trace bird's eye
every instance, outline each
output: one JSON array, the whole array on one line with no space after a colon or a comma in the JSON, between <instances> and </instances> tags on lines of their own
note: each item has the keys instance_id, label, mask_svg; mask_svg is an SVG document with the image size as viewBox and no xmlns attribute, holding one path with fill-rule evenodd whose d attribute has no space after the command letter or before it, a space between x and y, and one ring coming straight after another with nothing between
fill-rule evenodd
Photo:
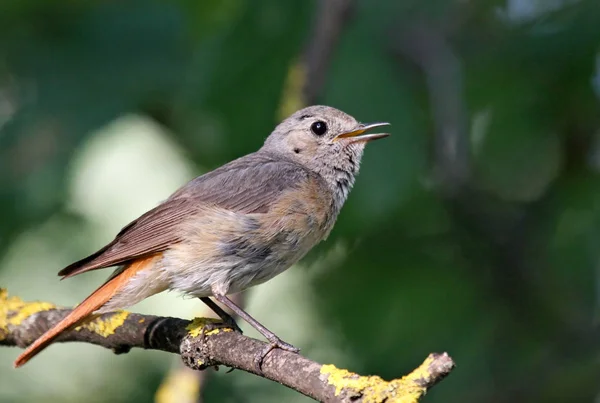
<instances>
[{"instance_id":1,"label":"bird's eye","mask_svg":"<svg viewBox=\"0 0 600 403\"><path fill-rule=\"evenodd\" d=\"M311 131L315 134L319 136L320 136L324 135L327 131L327 126L325 122L321 121L315 121L311 126Z\"/></svg>"}]
</instances>

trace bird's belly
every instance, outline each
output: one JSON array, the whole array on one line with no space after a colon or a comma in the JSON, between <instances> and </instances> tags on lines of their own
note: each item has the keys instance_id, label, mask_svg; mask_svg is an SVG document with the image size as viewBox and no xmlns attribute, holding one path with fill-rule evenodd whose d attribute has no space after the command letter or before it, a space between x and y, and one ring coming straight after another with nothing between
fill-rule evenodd
<instances>
[{"instance_id":1,"label":"bird's belly","mask_svg":"<svg viewBox=\"0 0 600 403\"><path fill-rule=\"evenodd\" d=\"M162 268L169 279L169 288L196 297L209 296L216 292L227 294L238 292L266 281L283 272L297 262L317 243L323 238L324 233L320 231L311 231L300 233L284 226L280 226L267 234L259 219L237 214L229 225L211 226L202 226L205 232L194 238L190 237L186 239L197 239L197 242L187 242L176 245L166 252L162 261Z\"/></svg>"},{"instance_id":2,"label":"bird's belly","mask_svg":"<svg viewBox=\"0 0 600 403\"><path fill-rule=\"evenodd\" d=\"M167 271L170 282L170 288L196 297L211 296L215 288L225 294L236 293L267 281L286 270L303 257L311 248L285 245L274 245L275 252L261 256L241 256L237 254L222 254L219 258L198 260L194 262L174 261L171 256L165 256L163 270Z\"/></svg>"}]
</instances>

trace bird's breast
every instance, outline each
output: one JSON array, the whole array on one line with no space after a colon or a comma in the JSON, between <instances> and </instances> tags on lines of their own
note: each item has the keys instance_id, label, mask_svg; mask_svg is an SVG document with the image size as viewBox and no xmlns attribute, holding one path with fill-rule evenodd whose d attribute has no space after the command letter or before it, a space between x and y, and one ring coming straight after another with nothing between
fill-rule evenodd
<instances>
[{"instance_id":1,"label":"bird's breast","mask_svg":"<svg viewBox=\"0 0 600 403\"><path fill-rule=\"evenodd\" d=\"M232 211L216 207L204 208L195 219L189 221L182 229L182 242L174 247L165 255L165 270L170 272L172 287L188 293L200 296L210 294L210 288L215 285L224 291L237 292L249 287L266 281L290 267L299 260L314 246L328 235L335 220L335 215L330 191L314 181L308 181L281 193L272 203L267 212L250 214Z\"/></svg>"},{"instance_id":2,"label":"bird's breast","mask_svg":"<svg viewBox=\"0 0 600 403\"><path fill-rule=\"evenodd\" d=\"M272 229L269 233L274 236L279 232L287 233L309 243L313 241L318 242L327 236L334 224L337 214L333 200L332 193L324 182L317 179L312 178L284 192L275 200L268 213L261 216L261 223L263 227Z\"/></svg>"}]
</instances>

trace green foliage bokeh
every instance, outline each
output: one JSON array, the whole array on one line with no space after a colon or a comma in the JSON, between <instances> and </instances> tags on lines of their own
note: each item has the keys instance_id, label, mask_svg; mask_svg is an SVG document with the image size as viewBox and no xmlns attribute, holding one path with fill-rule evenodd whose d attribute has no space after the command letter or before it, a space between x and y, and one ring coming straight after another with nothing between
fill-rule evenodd
<instances>
[{"instance_id":1,"label":"green foliage bokeh","mask_svg":"<svg viewBox=\"0 0 600 403\"><path fill-rule=\"evenodd\" d=\"M593 0L581 0L523 16L511 14L509 5L499 1L461 2L357 1L336 45L318 101L341 109L364 121L391 121L393 136L368 147L360 176L330 238L308 261L315 261L338 243L344 244L344 258L310 274L310 297L321 325L343 344L344 357L320 352L318 358L389 379L406 373L432 351L448 351L459 365L455 372L426 397L431 401L496 401L561 402L592 401L599 393L599 324L600 200L600 8ZM0 254L7 253L15 239L60 214L74 233L86 223L68 209L68 182L75 157L99 129L125 114L140 114L159 124L197 170L210 169L258 148L278 120L286 76L310 43L317 2L275 0L76 2L5 1L0 7ZM442 37L457 61L461 79L455 99L462 103L462 137L467 145L469 175L451 195L441 190L435 147L441 124L434 119L435 90L431 75L444 71L446 64L424 67L398 49L398 43L418 23ZM236 388L231 388L227 377L212 378L204 391L205 401L286 401L298 396L266 381L244 383L248 374L235 374ZM165 369L138 367L136 393L110 397L114 401L149 401L160 382ZM97 247L58 230L47 237L47 243L69 244L81 255ZM0 377L13 369L4 360L0 366ZM66 401L59 391L53 391L54 401ZM136 361L140 355L111 359ZM310 345L320 344L316 335Z\"/></svg>"}]
</instances>

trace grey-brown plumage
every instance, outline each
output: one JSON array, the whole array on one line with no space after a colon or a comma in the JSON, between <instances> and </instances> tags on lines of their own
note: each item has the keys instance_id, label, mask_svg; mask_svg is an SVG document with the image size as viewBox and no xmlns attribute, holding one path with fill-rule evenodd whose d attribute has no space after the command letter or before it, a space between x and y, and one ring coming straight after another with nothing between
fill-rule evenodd
<instances>
[{"instance_id":1,"label":"grey-brown plumage","mask_svg":"<svg viewBox=\"0 0 600 403\"><path fill-rule=\"evenodd\" d=\"M261 325L227 298L226 294L240 291L268 280L296 263L316 244L327 237L354 182L365 145L369 141L387 136L387 134L362 134L367 130L384 124L362 125L350 116L336 109L325 106L312 106L297 112L277 126L258 151L233 161L189 182L164 202L123 228L111 243L90 256L72 264L58 273L65 278L88 271L121 264L104 285L73 311L63 327L81 321L92 312L102 312L126 307L163 290L170 289L200 298L215 310L224 320L232 320L207 297L211 296L227 306L255 327L277 347L295 350ZM16 363L21 365L58 335L62 329L60 324L23 353Z\"/></svg>"},{"instance_id":2,"label":"grey-brown plumage","mask_svg":"<svg viewBox=\"0 0 600 403\"><path fill-rule=\"evenodd\" d=\"M182 240L176 228L198 211L199 206L212 205L238 213L267 213L274 198L287 189L295 186L311 177L318 178L315 174L292 162L279 159L275 156L264 152L257 152L233 161L188 183L163 203L143 215L122 229L112 242L94 254L70 265L58 273L62 276L69 277L87 271L124 263L131 259L149 254L166 250L169 246Z\"/></svg>"}]
</instances>

